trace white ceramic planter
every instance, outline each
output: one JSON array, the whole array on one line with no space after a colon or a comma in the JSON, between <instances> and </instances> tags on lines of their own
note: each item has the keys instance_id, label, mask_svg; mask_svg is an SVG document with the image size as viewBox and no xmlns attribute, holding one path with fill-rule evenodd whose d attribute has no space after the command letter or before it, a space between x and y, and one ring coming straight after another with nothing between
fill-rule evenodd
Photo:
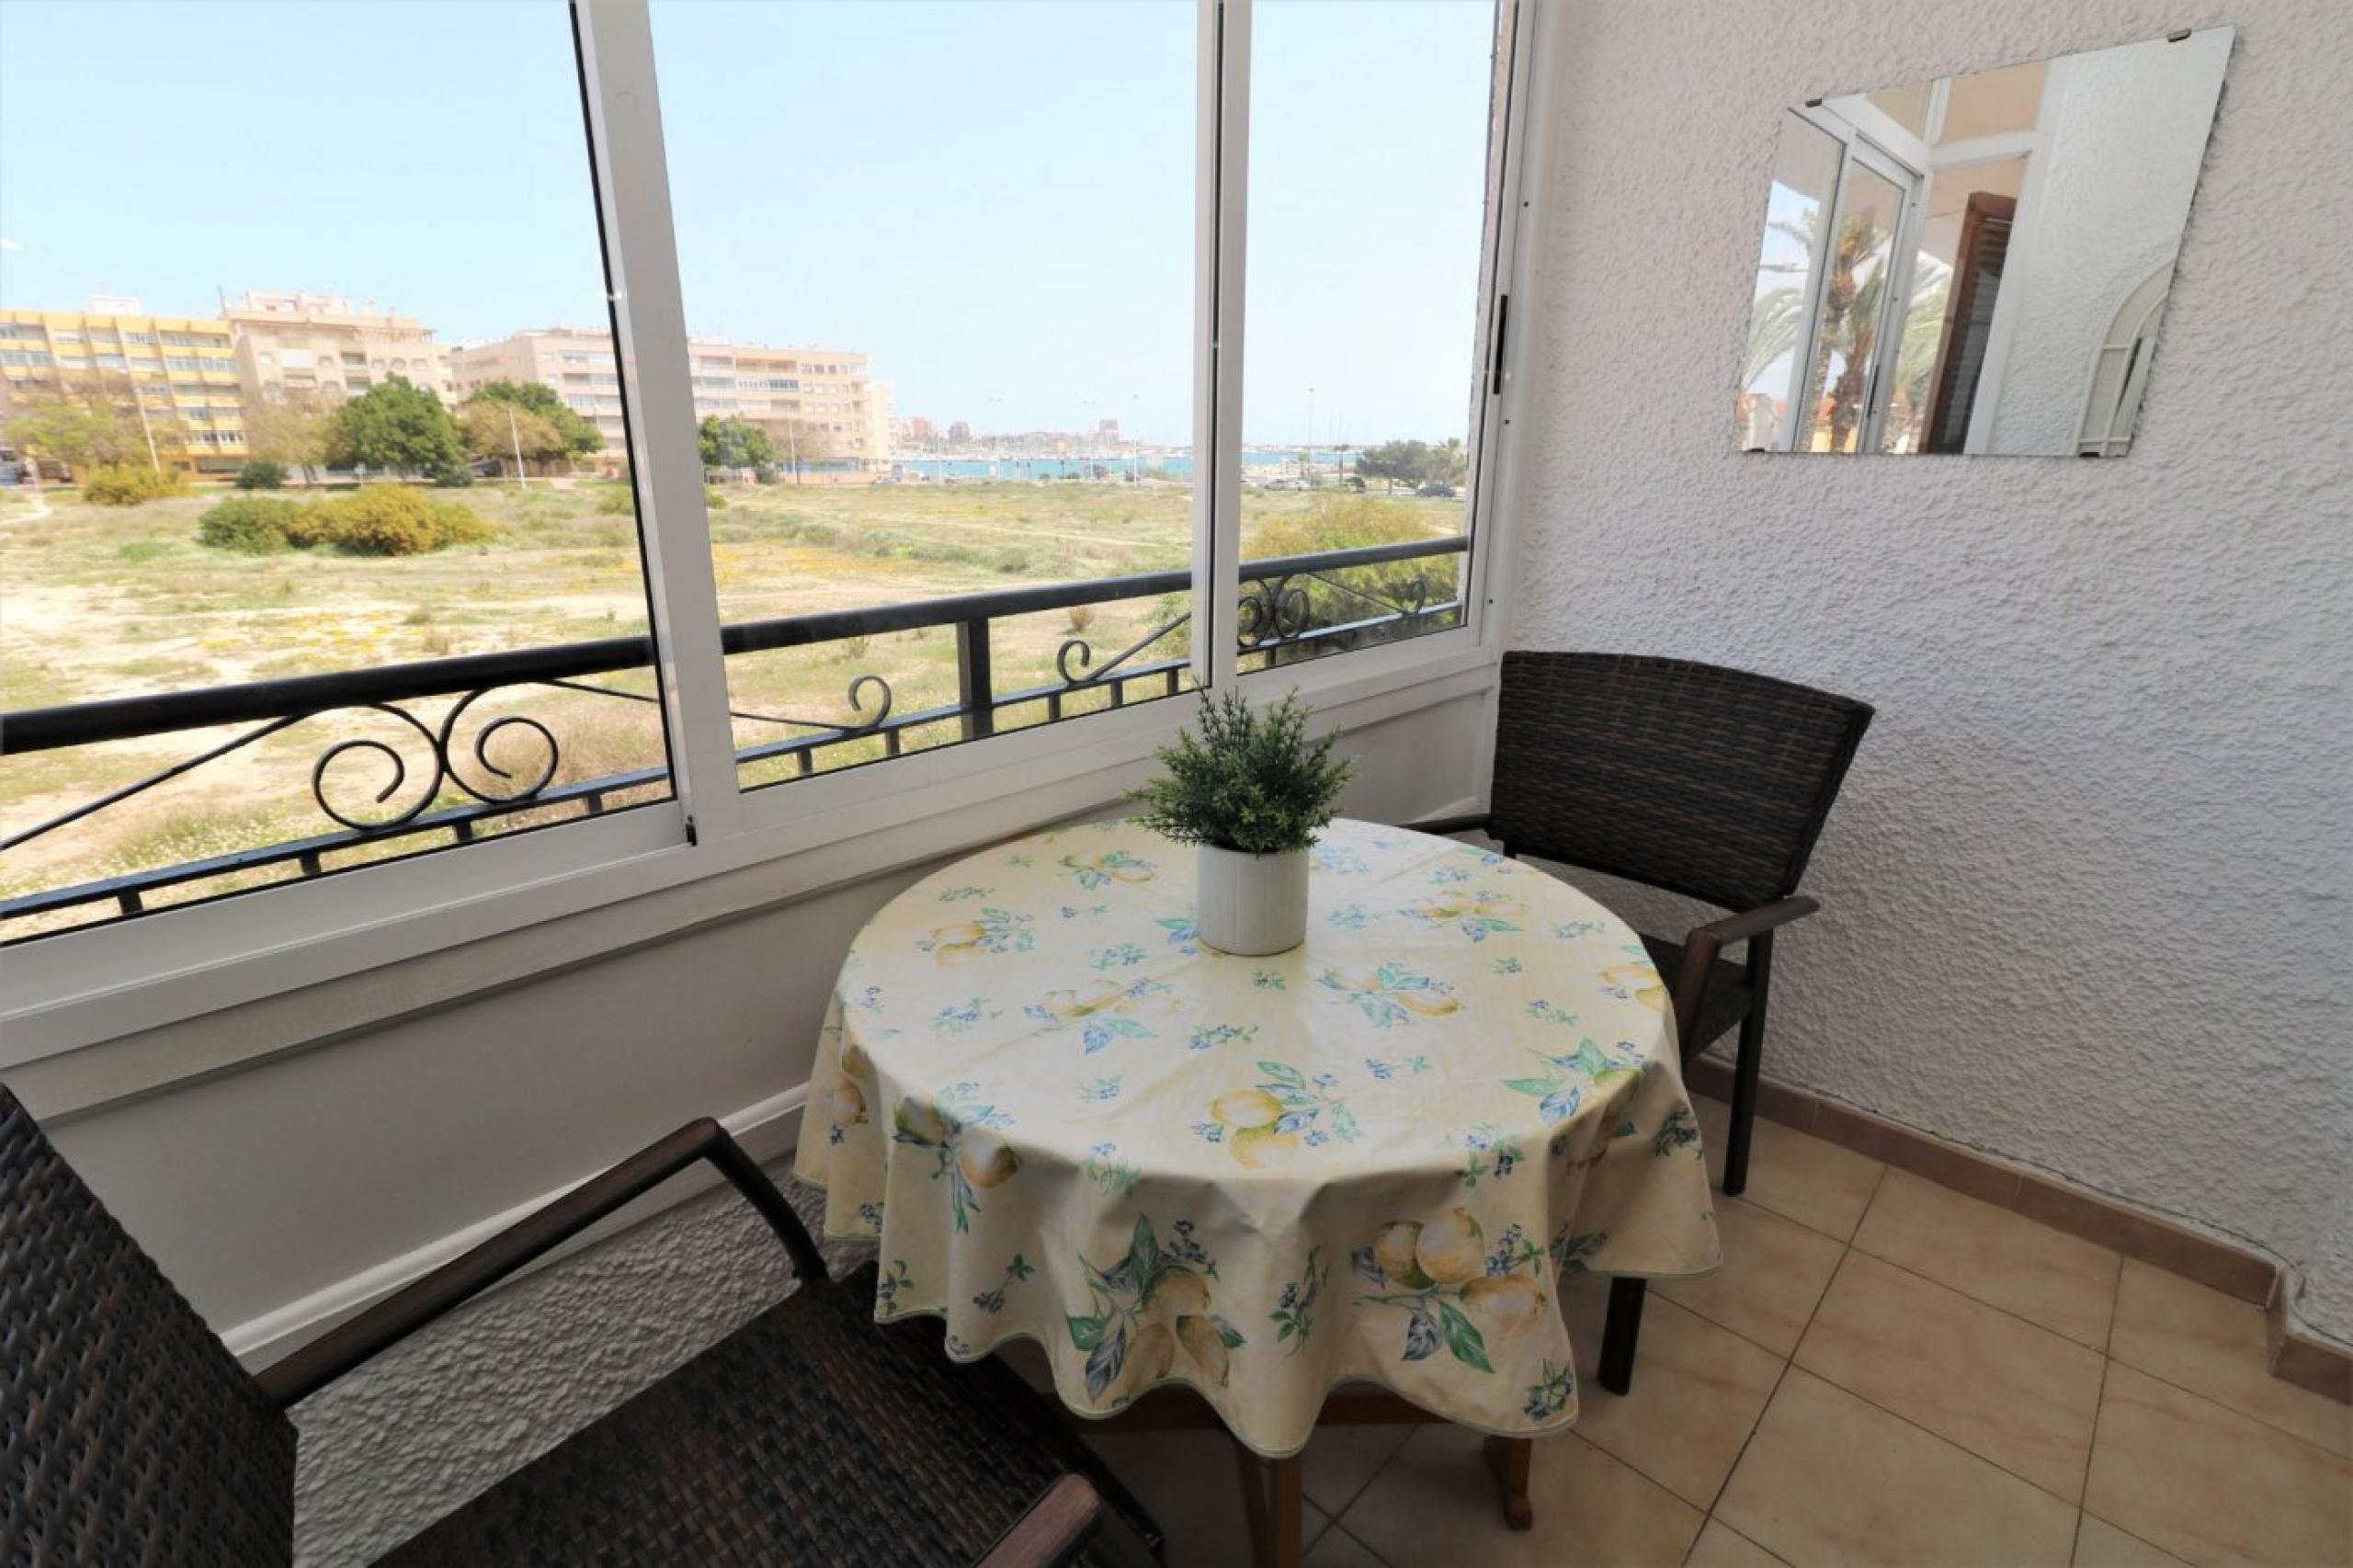
<instances>
[{"instance_id":1,"label":"white ceramic planter","mask_svg":"<svg viewBox=\"0 0 2353 1568\"><path fill-rule=\"evenodd\" d=\"M1309 863L1306 850L1261 857L1204 845L1197 850L1197 929L1201 943L1232 955L1260 956L1284 951L1303 941L1307 916Z\"/></svg>"}]
</instances>

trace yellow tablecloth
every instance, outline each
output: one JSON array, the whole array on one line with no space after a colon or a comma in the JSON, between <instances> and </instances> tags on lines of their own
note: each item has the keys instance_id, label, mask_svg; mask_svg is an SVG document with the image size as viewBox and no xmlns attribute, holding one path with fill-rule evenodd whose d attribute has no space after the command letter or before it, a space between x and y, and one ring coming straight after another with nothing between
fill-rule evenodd
<instances>
[{"instance_id":1,"label":"yellow tablecloth","mask_svg":"<svg viewBox=\"0 0 2353 1568\"><path fill-rule=\"evenodd\" d=\"M1507 1436L1553 1432L1574 1422L1578 1397L1555 1278L1563 1270L1682 1277L1713 1269L1720 1258L1697 1121L1682 1087L1664 987L1633 931L1568 883L1471 846L1372 824L1336 822L1313 850L1309 937L1290 953L1252 960L1203 949L1192 929L1193 853L1129 822L1047 833L974 856L911 887L873 918L847 957L821 1042L797 1172L827 1190L826 1230L881 1240L878 1316L943 1315L950 1354L971 1359L1017 1335L1046 1346L1061 1398L1081 1414L1108 1414L1164 1381L1191 1384L1248 1447L1274 1458L1301 1449L1331 1385L1367 1379L1451 1420Z\"/></svg>"}]
</instances>

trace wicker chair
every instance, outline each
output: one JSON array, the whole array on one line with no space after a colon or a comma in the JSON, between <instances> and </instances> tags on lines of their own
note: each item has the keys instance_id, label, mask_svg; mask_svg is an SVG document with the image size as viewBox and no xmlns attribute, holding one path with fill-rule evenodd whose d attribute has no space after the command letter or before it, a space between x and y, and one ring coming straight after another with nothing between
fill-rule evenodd
<instances>
[{"instance_id":1,"label":"wicker chair","mask_svg":"<svg viewBox=\"0 0 2353 1568\"><path fill-rule=\"evenodd\" d=\"M61 1158L15 1097L0 1088L0 1444L10 1477L0 1529L0 1562L286 1563L291 1557L296 1432L285 1408L696 1161L710 1159L770 1224L790 1256L801 1288L705 1353L393 1551L401 1562L986 1563L990 1566L1161 1556L1157 1529L1040 1396L996 1361L958 1367L941 1354L938 1331L872 1324L870 1272L833 1280L806 1229L780 1192L715 1122L700 1120L667 1137L256 1377L248 1375Z\"/></svg>"},{"instance_id":2,"label":"wicker chair","mask_svg":"<svg viewBox=\"0 0 2353 1568\"><path fill-rule=\"evenodd\" d=\"M1711 665L1648 657L1575 653L1511 652L1503 658L1490 811L1413 824L1430 833L1483 829L1509 856L1525 854L1630 879L1733 911L1675 940L1645 934L1642 938L1670 990L1682 1055L1687 1062L1737 1025L1739 1037L1722 1189L1736 1196L1745 1186L1777 929L1820 907L1796 889L1873 710L1865 703L1768 677ZM1620 1393L1629 1381L1643 1282L1616 1280L1599 1378ZM1722 949L1746 943L1745 964L1721 958Z\"/></svg>"}]
</instances>

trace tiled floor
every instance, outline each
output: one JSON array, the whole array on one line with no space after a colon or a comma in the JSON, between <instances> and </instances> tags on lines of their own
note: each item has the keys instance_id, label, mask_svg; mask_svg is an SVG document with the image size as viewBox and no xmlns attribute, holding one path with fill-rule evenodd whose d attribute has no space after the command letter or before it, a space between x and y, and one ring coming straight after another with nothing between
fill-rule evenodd
<instances>
[{"instance_id":1,"label":"tiled floor","mask_svg":"<svg viewBox=\"0 0 2353 1568\"><path fill-rule=\"evenodd\" d=\"M1582 1416L1574 1433L1539 1443L1534 1461L1535 1530L1504 1528L1474 1435L1448 1426L1332 1429L1306 1453L1308 1562L1323 1567L1603 1563L2119 1564L2239 1562L2353 1565L2353 1411L2268 1376L2260 1310L1776 1124L1759 1122L1747 1195L1718 1205L1727 1264L1717 1277L1655 1288L1644 1321L1632 1393L1619 1400L1591 1381L1605 1284L1573 1280L1563 1291L1580 1352ZM1249 1561L1233 1449L1222 1435L1174 1432L1094 1439L1168 1529L1176 1568L1225 1568ZM1699 1101L1710 1149L1722 1146L1723 1107Z\"/></svg>"}]
</instances>

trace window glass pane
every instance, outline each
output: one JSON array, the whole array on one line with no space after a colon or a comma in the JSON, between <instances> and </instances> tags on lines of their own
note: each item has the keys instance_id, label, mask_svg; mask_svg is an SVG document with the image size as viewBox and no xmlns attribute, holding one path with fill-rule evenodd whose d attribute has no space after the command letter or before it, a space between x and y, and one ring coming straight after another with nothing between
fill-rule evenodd
<instances>
[{"instance_id":1,"label":"window glass pane","mask_svg":"<svg viewBox=\"0 0 2353 1568\"><path fill-rule=\"evenodd\" d=\"M667 764L644 643L649 620L620 411L574 417L545 369L515 348L552 322L603 340L605 282L569 17L563 0L346 0L291 12L281 5L9 3L0 25L14 69L0 100L0 322L17 353L0 367L0 938L11 938L668 797ZM290 119L286 92L222 92L222 83L333 84L333 111ZM94 199L93 169L146 170L134 199ZM529 653L537 663L436 672L422 662ZM27 65L103 59L103 94L80 72ZM172 157L200 119L212 157Z\"/></svg>"},{"instance_id":2,"label":"window glass pane","mask_svg":"<svg viewBox=\"0 0 2353 1568\"><path fill-rule=\"evenodd\" d=\"M1808 409L1812 421L1802 440L1803 450L1853 453L1859 443L1881 308L1885 298L1894 229L1902 210L1903 190L1892 181L1857 161L1848 170L1836 219L1817 314L1817 343L1809 381Z\"/></svg>"},{"instance_id":3,"label":"window glass pane","mask_svg":"<svg viewBox=\"0 0 2353 1568\"><path fill-rule=\"evenodd\" d=\"M1866 95L1869 102L1886 114L1904 130L1915 136L1924 135L1934 84L1922 82L1895 88L1886 89Z\"/></svg>"},{"instance_id":4,"label":"window glass pane","mask_svg":"<svg viewBox=\"0 0 2353 1568\"><path fill-rule=\"evenodd\" d=\"M1253 10L1242 516L1244 669L1461 624L1459 591L1470 505L1468 457L1482 356L1474 340L1488 212L1489 146L1496 18L1493 6L1457 0L1265 0ZM1250 562L1377 546L1425 547L1408 559L1254 577Z\"/></svg>"},{"instance_id":5,"label":"window glass pane","mask_svg":"<svg viewBox=\"0 0 2353 1568\"><path fill-rule=\"evenodd\" d=\"M653 18L722 613L737 647L727 666L745 783L765 784L1176 691L1187 677L1191 528L1196 11L1186 0L1085 6L1016 3L735 5L720 0L656 0Z\"/></svg>"},{"instance_id":6,"label":"window glass pane","mask_svg":"<svg viewBox=\"0 0 2353 1568\"><path fill-rule=\"evenodd\" d=\"M1813 281L1824 212L1835 192L1842 150L1836 137L1792 114L1781 122L1736 404L1736 437L1743 450L1781 449L1790 435L1791 381L1803 335L1805 304Z\"/></svg>"}]
</instances>

